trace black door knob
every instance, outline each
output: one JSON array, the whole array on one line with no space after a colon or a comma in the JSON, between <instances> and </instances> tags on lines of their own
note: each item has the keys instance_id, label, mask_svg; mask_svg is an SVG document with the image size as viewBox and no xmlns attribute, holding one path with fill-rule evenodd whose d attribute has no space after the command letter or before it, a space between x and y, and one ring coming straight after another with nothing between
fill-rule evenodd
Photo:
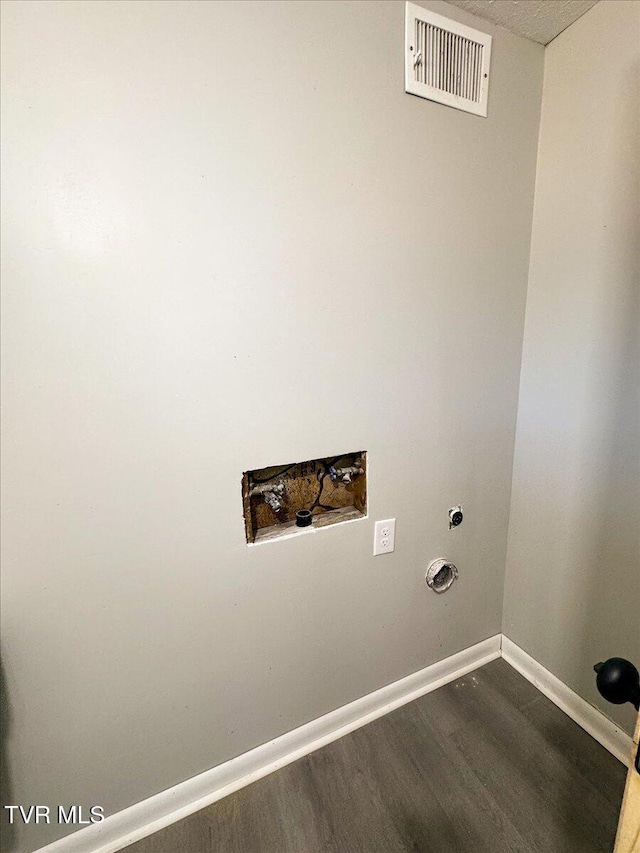
<instances>
[{"instance_id":1,"label":"black door knob","mask_svg":"<svg viewBox=\"0 0 640 853\"><path fill-rule=\"evenodd\" d=\"M593 666L597 674L596 683L600 694L608 701L615 704L622 704L626 702L631 702L637 710L640 710L640 675L636 667L626 659L614 657Z\"/></svg>"}]
</instances>

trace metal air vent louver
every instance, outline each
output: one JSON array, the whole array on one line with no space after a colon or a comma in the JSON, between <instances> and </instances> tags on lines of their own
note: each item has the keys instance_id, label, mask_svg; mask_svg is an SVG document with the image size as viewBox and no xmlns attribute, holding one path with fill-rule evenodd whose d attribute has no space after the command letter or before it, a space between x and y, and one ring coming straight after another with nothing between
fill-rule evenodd
<instances>
[{"instance_id":1,"label":"metal air vent louver","mask_svg":"<svg viewBox=\"0 0 640 853\"><path fill-rule=\"evenodd\" d=\"M407 1L406 7L405 42L405 91L467 112L487 117L488 88L491 47L491 36L439 15Z\"/></svg>"}]
</instances>

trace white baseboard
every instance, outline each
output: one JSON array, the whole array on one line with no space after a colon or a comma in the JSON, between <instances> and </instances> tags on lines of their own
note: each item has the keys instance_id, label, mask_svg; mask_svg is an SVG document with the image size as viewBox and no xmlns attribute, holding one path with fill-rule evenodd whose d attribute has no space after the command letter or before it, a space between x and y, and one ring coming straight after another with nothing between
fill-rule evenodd
<instances>
[{"instance_id":1,"label":"white baseboard","mask_svg":"<svg viewBox=\"0 0 640 853\"><path fill-rule=\"evenodd\" d=\"M442 686L499 657L501 653L501 634L490 638L354 701L250 751L106 818L101 822L73 833L40 849L37 853L113 853L189 815L403 705Z\"/></svg>"},{"instance_id":2,"label":"white baseboard","mask_svg":"<svg viewBox=\"0 0 640 853\"><path fill-rule=\"evenodd\" d=\"M103 821L73 833L40 849L37 853L113 853L219 800L224 797L407 703L440 687L501 656L571 718L625 765L630 761L632 739L599 710L584 700L504 635L499 634L352 702L252 750L108 817Z\"/></svg>"},{"instance_id":3,"label":"white baseboard","mask_svg":"<svg viewBox=\"0 0 640 853\"><path fill-rule=\"evenodd\" d=\"M502 657L563 711L620 761L628 767L632 749L632 738L622 730L599 710L581 697L507 637L502 634Z\"/></svg>"}]
</instances>

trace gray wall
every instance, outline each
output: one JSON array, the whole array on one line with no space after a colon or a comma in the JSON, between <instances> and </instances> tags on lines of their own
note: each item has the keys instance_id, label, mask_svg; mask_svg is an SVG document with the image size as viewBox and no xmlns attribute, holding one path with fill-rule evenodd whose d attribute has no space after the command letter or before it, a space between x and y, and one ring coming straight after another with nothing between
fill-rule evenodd
<instances>
[{"instance_id":1,"label":"gray wall","mask_svg":"<svg viewBox=\"0 0 640 853\"><path fill-rule=\"evenodd\" d=\"M544 49L438 2L424 5L495 34L488 119L483 119L403 94L403 3L50 2L4 4L4 224L5 515L2 661L11 723L6 741L10 803L103 805L109 814L500 631L510 492ZM362 449L370 452L370 518L313 535L250 548L244 542L240 484L242 470ZM444 598L428 593L423 578L429 560L445 554L460 564L461 580ZM374 518L398 517L396 553L371 557ZM28 851L66 830L47 826L25 830L17 846ZM445 511L460 500L467 514L463 529L448 533Z\"/></svg>"},{"instance_id":2,"label":"gray wall","mask_svg":"<svg viewBox=\"0 0 640 853\"><path fill-rule=\"evenodd\" d=\"M530 276L524 343L505 593L504 633L576 691L632 732L634 713L630 705L616 709L597 694L592 667L596 661L620 654L640 664L640 233L639 151L640 3L607 1L598 4L547 47Z\"/></svg>"}]
</instances>

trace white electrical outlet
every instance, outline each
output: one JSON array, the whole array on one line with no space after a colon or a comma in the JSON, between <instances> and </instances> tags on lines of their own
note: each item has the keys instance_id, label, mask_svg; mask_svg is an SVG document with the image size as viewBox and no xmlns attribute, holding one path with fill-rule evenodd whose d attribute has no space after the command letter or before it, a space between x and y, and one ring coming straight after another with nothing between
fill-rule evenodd
<instances>
[{"instance_id":1,"label":"white electrical outlet","mask_svg":"<svg viewBox=\"0 0 640 853\"><path fill-rule=\"evenodd\" d=\"M393 552L395 547L395 519L390 519L375 522L374 535L374 546L373 555L380 555Z\"/></svg>"}]
</instances>

